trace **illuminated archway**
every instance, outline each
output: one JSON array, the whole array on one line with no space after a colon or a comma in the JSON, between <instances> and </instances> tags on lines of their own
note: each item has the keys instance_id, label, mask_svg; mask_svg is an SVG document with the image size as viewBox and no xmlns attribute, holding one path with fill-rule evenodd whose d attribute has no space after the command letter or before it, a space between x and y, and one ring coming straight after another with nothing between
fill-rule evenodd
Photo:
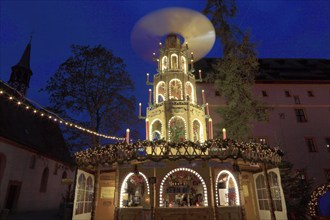
<instances>
[{"instance_id":1,"label":"illuminated archway","mask_svg":"<svg viewBox=\"0 0 330 220\"><path fill-rule=\"evenodd\" d=\"M161 103L159 102L165 101L166 94L166 90L165 83L164 81L160 81L156 86L156 103Z\"/></svg>"},{"instance_id":2,"label":"illuminated archway","mask_svg":"<svg viewBox=\"0 0 330 220\"><path fill-rule=\"evenodd\" d=\"M161 120L157 119L154 119L150 125L150 131L151 131L149 135L150 140L158 140L162 139L163 136L162 131L163 133L162 124ZM157 138L155 137L155 133L159 134L159 137Z\"/></svg>"},{"instance_id":3,"label":"illuminated archway","mask_svg":"<svg viewBox=\"0 0 330 220\"><path fill-rule=\"evenodd\" d=\"M194 96L194 91L193 86L191 82L186 82L185 87L185 93L187 100L188 101L192 101L190 102L195 103Z\"/></svg>"},{"instance_id":4,"label":"illuminated archway","mask_svg":"<svg viewBox=\"0 0 330 220\"><path fill-rule=\"evenodd\" d=\"M172 54L171 57L171 69L178 69L178 55L176 54Z\"/></svg>"},{"instance_id":5,"label":"illuminated archway","mask_svg":"<svg viewBox=\"0 0 330 220\"><path fill-rule=\"evenodd\" d=\"M120 193L120 203L119 205L121 209L123 206L123 196L125 192L127 189L127 182L131 176L136 175L132 172L130 172L124 179L121 186ZM143 178L146 184L147 188L147 195L150 195L150 189L148 181L146 177L143 173L139 172L139 176L140 174Z\"/></svg>"},{"instance_id":6,"label":"illuminated archway","mask_svg":"<svg viewBox=\"0 0 330 220\"><path fill-rule=\"evenodd\" d=\"M206 208L208 205L207 187L205 182L203 179L199 174L199 173L191 169L187 168L176 168L167 173L161 182L160 187L159 201L160 207L164 207L163 199L163 195L164 185L167 179L173 174L181 171L188 172L189 172L198 178L198 180L202 183L203 193L204 198L203 199L203 204Z\"/></svg>"},{"instance_id":7,"label":"illuminated archway","mask_svg":"<svg viewBox=\"0 0 330 220\"><path fill-rule=\"evenodd\" d=\"M217 206L221 205L218 203L223 201L219 201L223 199L227 200L224 202L228 205L230 205L230 199L232 199L228 197L232 197L234 196L234 205L240 205L239 194L238 186L235 178L231 172L227 170L223 170L217 175L216 180L216 202ZM225 192L224 193L228 195L229 196L226 198L220 198L218 186L218 184L222 185L221 189ZM229 186L230 180L232 184L233 182L234 188L234 193L229 191Z\"/></svg>"},{"instance_id":8,"label":"illuminated archway","mask_svg":"<svg viewBox=\"0 0 330 220\"><path fill-rule=\"evenodd\" d=\"M182 56L181 57L181 69L183 69L184 73L187 73L187 71L186 58Z\"/></svg>"},{"instance_id":9,"label":"illuminated archway","mask_svg":"<svg viewBox=\"0 0 330 220\"><path fill-rule=\"evenodd\" d=\"M178 79L175 78L173 79L169 82L169 99L176 100L182 100L183 98L182 86L182 82Z\"/></svg>"},{"instance_id":10,"label":"illuminated archway","mask_svg":"<svg viewBox=\"0 0 330 220\"><path fill-rule=\"evenodd\" d=\"M203 128L202 124L199 119L194 119L192 125L193 125L192 127L193 141L195 142L199 141L201 143L205 142L204 141L204 137Z\"/></svg>"},{"instance_id":11,"label":"illuminated archway","mask_svg":"<svg viewBox=\"0 0 330 220\"><path fill-rule=\"evenodd\" d=\"M164 56L162 59L162 71L166 70L167 68L168 63L168 59L167 56Z\"/></svg>"},{"instance_id":12,"label":"illuminated archway","mask_svg":"<svg viewBox=\"0 0 330 220\"><path fill-rule=\"evenodd\" d=\"M173 116L168 122L168 136L169 141L177 142L186 140L187 138L187 127L186 122L184 118L180 116Z\"/></svg>"}]
</instances>

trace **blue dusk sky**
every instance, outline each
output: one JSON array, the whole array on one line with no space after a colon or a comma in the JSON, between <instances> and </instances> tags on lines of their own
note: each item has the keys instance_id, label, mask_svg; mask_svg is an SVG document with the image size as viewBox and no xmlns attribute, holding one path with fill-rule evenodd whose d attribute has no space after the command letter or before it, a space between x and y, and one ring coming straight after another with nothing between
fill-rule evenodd
<instances>
[{"instance_id":1,"label":"blue dusk sky","mask_svg":"<svg viewBox=\"0 0 330 220\"><path fill-rule=\"evenodd\" d=\"M146 1L130 0L87 1L79 0L74 1L30 0L21 1L13 0L7 1L1 0L0 5L0 80L8 82L11 71L11 67L18 62L29 40L31 32L33 32L31 55L31 68L33 72L27 97L44 106L48 106L48 93L38 91L45 86L48 79L71 54L70 45L75 44L94 46L100 44L113 51L114 55L122 57L127 66L127 70L130 74L135 84L135 91L137 102L142 102L146 106L149 87L145 85L145 75L148 71L152 76L155 72L155 64L147 62L137 55L132 48L131 40L131 32L134 26L139 19L151 12L168 7L182 7L202 11L206 4L206 0L190 0L162 1L150 0ZM257 50L260 58L323 58L330 59L330 0L237 0L238 14L234 22L244 30L250 29L252 40L258 44ZM216 43L207 57L221 57L220 44ZM143 133L140 139L144 139Z\"/></svg>"}]
</instances>

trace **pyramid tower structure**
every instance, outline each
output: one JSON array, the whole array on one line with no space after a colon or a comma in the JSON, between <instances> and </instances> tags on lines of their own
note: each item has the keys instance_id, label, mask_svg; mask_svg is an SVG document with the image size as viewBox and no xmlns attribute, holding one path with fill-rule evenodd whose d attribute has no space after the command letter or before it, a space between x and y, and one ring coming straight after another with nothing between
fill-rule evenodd
<instances>
[{"instance_id":1,"label":"pyramid tower structure","mask_svg":"<svg viewBox=\"0 0 330 220\"><path fill-rule=\"evenodd\" d=\"M181 44L179 35L174 34L169 34L166 39L164 45L160 42L159 58L155 59L158 64L158 73L154 75L153 83L149 83L149 75L147 75L147 84L153 85L153 99L151 99L151 88L149 91L149 106L146 115L146 140L157 140L162 139L173 142L181 142L187 140L202 143L207 139L207 122L212 127L212 121L208 113L208 107L204 99L203 105L197 105L196 82L202 79L195 79L193 64L193 53L188 54L188 44ZM211 127L208 132L212 132ZM213 136L209 133L209 138Z\"/></svg>"}]
</instances>

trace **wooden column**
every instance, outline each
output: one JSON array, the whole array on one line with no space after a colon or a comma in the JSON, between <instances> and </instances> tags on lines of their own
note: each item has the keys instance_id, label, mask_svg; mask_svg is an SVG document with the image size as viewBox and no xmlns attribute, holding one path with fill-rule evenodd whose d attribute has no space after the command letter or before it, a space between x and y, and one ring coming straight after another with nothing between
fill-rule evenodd
<instances>
[{"instance_id":1,"label":"wooden column","mask_svg":"<svg viewBox=\"0 0 330 220\"><path fill-rule=\"evenodd\" d=\"M214 186L213 174L212 169L213 168L209 167L209 173L210 189L210 199L211 207L213 211L213 216L215 220L217 219L216 217L217 209L216 211L217 206L215 198L215 194L216 196L214 189L217 190L217 186L216 185Z\"/></svg>"},{"instance_id":2,"label":"wooden column","mask_svg":"<svg viewBox=\"0 0 330 220\"><path fill-rule=\"evenodd\" d=\"M98 198L99 190L99 181L100 171L100 167L101 166L97 165L96 170L94 177L94 195L92 204L91 219L91 220L95 220L96 218L96 211Z\"/></svg>"}]
</instances>

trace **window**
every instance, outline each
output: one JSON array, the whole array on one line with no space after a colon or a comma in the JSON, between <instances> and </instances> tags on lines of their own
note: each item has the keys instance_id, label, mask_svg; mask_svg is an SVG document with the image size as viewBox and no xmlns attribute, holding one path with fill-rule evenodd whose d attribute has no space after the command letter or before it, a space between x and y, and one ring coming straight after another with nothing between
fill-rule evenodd
<instances>
[{"instance_id":1,"label":"window","mask_svg":"<svg viewBox=\"0 0 330 220\"><path fill-rule=\"evenodd\" d=\"M270 187L272 198L274 206L274 210L277 211L282 211L281 194L278 179L277 174L273 172L269 172L268 175Z\"/></svg>"},{"instance_id":2,"label":"window","mask_svg":"<svg viewBox=\"0 0 330 220\"><path fill-rule=\"evenodd\" d=\"M295 104L301 104L299 96L294 96L294 100Z\"/></svg>"},{"instance_id":3,"label":"window","mask_svg":"<svg viewBox=\"0 0 330 220\"><path fill-rule=\"evenodd\" d=\"M220 96L220 91L218 90L215 91L215 96Z\"/></svg>"},{"instance_id":4,"label":"window","mask_svg":"<svg viewBox=\"0 0 330 220\"><path fill-rule=\"evenodd\" d=\"M295 113L297 121L298 122L307 122L307 119L305 113L303 109L295 109Z\"/></svg>"},{"instance_id":5,"label":"window","mask_svg":"<svg viewBox=\"0 0 330 220\"><path fill-rule=\"evenodd\" d=\"M266 91L264 90L262 90L262 96L267 97L268 97L268 95Z\"/></svg>"},{"instance_id":6,"label":"window","mask_svg":"<svg viewBox=\"0 0 330 220\"><path fill-rule=\"evenodd\" d=\"M283 92L285 93L285 97L291 97L291 95L290 91L286 90Z\"/></svg>"},{"instance_id":7,"label":"window","mask_svg":"<svg viewBox=\"0 0 330 220\"><path fill-rule=\"evenodd\" d=\"M49 173L49 169L46 167L43 172L40 185L40 190L38 191L42 192L46 192L47 188L48 178Z\"/></svg>"},{"instance_id":8,"label":"window","mask_svg":"<svg viewBox=\"0 0 330 220\"><path fill-rule=\"evenodd\" d=\"M87 183L85 193L85 205L84 212L86 213L91 212L92 208L93 194L93 182L91 177L88 177L87 179Z\"/></svg>"},{"instance_id":9,"label":"window","mask_svg":"<svg viewBox=\"0 0 330 220\"><path fill-rule=\"evenodd\" d=\"M307 91L308 97L314 97L314 95L313 91L309 90Z\"/></svg>"},{"instance_id":10,"label":"window","mask_svg":"<svg viewBox=\"0 0 330 220\"><path fill-rule=\"evenodd\" d=\"M281 119L285 119L285 113L279 113L280 120Z\"/></svg>"},{"instance_id":11,"label":"window","mask_svg":"<svg viewBox=\"0 0 330 220\"><path fill-rule=\"evenodd\" d=\"M317 152L316 146L315 143L314 138L306 138L306 140L305 138L306 142L309 152Z\"/></svg>"},{"instance_id":12,"label":"window","mask_svg":"<svg viewBox=\"0 0 330 220\"><path fill-rule=\"evenodd\" d=\"M85 192L86 182L86 178L84 174L80 174L80 175L78 179L77 195L76 204L77 202L76 206L75 215L82 214L84 213L84 208Z\"/></svg>"},{"instance_id":13,"label":"window","mask_svg":"<svg viewBox=\"0 0 330 220\"><path fill-rule=\"evenodd\" d=\"M67 174L65 170L62 174L62 179L66 179L67 178Z\"/></svg>"},{"instance_id":14,"label":"window","mask_svg":"<svg viewBox=\"0 0 330 220\"><path fill-rule=\"evenodd\" d=\"M86 178L84 174L80 174L78 181L76 204L75 214L77 215L85 213L90 213L92 209L93 191L94 190L93 185L93 179L89 176L86 181Z\"/></svg>"},{"instance_id":15,"label":"window","mask_svg":"<svg viewBox=\"0 0 330 220\"><path fill-rule=\"evenodd\" d=\"M30 164L29 168L31 169L35 169L36 163L36 155L32 155L30 160Z\"/></svg>"},{"instance_id":16,"label":"window","mask_svg":"<svg viewBox=\"0 0 330 220\"><path fill-rule=\"evenodd\" d=\"M267 191L265 183L265 179L264 175L259 175L256 179L257 197L258 197L259 209L262 210L269 210L269 206L267 194Z\"/></svg>"}]
</instances>

